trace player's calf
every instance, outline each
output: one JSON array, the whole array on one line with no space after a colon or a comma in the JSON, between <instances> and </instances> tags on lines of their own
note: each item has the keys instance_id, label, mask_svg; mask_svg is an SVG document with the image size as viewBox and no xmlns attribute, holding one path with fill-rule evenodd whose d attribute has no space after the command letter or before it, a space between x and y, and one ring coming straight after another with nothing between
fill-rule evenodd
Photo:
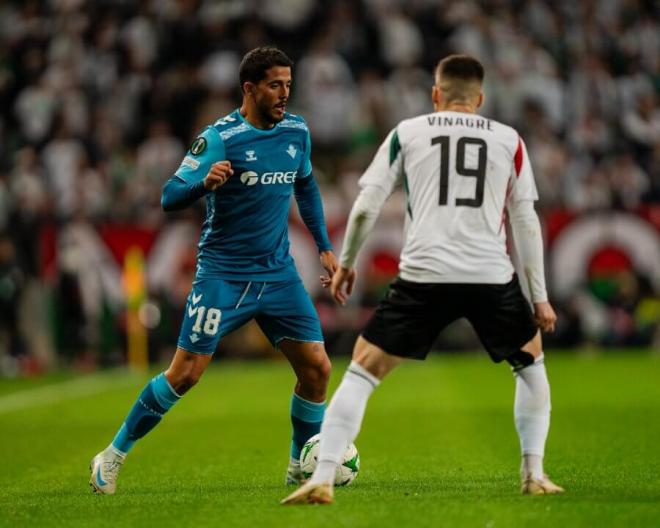
<instances>
[{"instance_id":1,"label":"player's calf","mask_svg":"<svg viewBox=\"0 0 660 528\"><path fill-rule=\"evenodd\" d=\"M290 340L283 340L280 344L281 349L291 364L296 374L298 382L291 400L290 412L292 427L292 438L289 462L284 482L288 485L298 485L304 482L299 460L301 451L306 441L320 431L325 411L325 397L331 369L331 365L322 343L316 342L301 342Z\"/></svg>"},{"instance_id":2,"label":"player's calf","mask_svg":"<svg viewBox=\"0 0 660 528\"><path fill-rule=\"evenodd\" d=\"M550 401L550 388L544 362L544 357L542 352L534 356L521 350L521 355L527 354L526 363L514 369L516 388L514 411L516 429L519 435L522 454L521 473L521 490L523 494L538 495L562 493L563 489L552 482L544 473L543 462L545 444L549 430L551 406Z\"/></svg>"},{"instance_id":3,"label":"player's calf","mask_svg":"<svg viewBox=\"0 0 660 528\"><path fill-rule=\"evenodd\" d=\"M177 402L180 397L171 386L162 372L147 383L138 397L124 422L115 436L110 446L95 456L91 464L90 484L95 492L103 494L114 494L119 470L132 446L136 441L144 436L160 422L164 414Z\"/></svg>"}]
</instances>

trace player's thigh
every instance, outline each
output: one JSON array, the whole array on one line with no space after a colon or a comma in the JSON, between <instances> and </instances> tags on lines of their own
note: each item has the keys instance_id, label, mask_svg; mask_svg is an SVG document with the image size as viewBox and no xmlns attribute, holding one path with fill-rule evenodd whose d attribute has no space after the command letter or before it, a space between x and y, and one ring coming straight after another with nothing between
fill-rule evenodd
<instances>
[{"instance_id":1,"label":"player's thigh","mask_svg":"<svg viewBox=\"0 0 660 528\"><path fill-rule=\"evenodd\" d=\"M514 368L524 366L530 362L531 351L534 350L535 337L538 333L538 327L534 319L529 303L522 293L516 276L509 283L500 285L473 285L469 294L471 298L470 309L467 316L492 360L496 362L507 360Z\"/></svg>"},{"instance_id":2,"label":"player's thigh","mask_svg":"<svg viewBox=\"0 0 660 528\"><path fill-rule=\"evenodd\" d=\"M323 344L324 340L317 312L301 280L295 280L266 283L261 294L258 311L255 318L261 329L273 345L279 348L284 341L290 342ZM313 345L308 346L304 345L303 348L312 350ZM320 346L324 355L326 349ZM311 353L310 358L315 356Z\"/></svg>"},{"instance_id":3,"label":"player's thigh","mask_svg":"<svg viewBox=\"0 0 660 528\"><path fill-rule=\"evenodd\" d=\"M188 297L177 345L181 349L194 354L211 355L215 352L220 339L252 318L256 305L245 302L240 305L239 301L248 283L228 281L220 279L198 279L193 282L191 291Z\"/></svg>"},{"instance_id":4,"label":"player's thigh","mask_svg":"<svg viewBox=\"0 0 660 528\"><path fill-rule=\"evenodd\" d=\"M543 347L542 342L541 331L538 329L536 333L533 338L521 347L522 350L530 354L535 358L540 357L543 353Z\"/></svg>"},{"instance_id":5,"label":"player's thigh","mask_svg":"<svg viewBox=\"0 0 660 528\"><path fill-rule=\"evenodd\" d=\"M458 317L451 299L444 302L438 300L439 285L431 284L415 283L398 278L390 286L384 298L379 304L364 329L362 335L366 340L389 354L406 358L423 359L427 356L434 341L441 330Z\"/></svg>"}]
</instances>

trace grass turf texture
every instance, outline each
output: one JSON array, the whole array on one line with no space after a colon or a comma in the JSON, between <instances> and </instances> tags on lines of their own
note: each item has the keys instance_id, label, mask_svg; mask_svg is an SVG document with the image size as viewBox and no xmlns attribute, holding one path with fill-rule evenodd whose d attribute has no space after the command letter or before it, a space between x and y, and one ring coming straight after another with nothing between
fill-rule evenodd
<instances>
[{"instance_id":1,"label":"grass turf texture","mask_svg":"<svg viewBox=\"0 0 660 528\"><path fill-rule=\"evenodd\" d=\"M506 365L492 366L484 356L433 357L425 363L408 363L397 369L373 395L357 445L362 458L362 470L353 486L338 490L334 506L283 507L277 502L291 490L283 485L289 445L288 405L294 377L285 362L214 364L198 386L176 406L154 432L137 444L122 470L116 496L96 496L89 491L87 467L92 456L109 442L146 378L130 378L101 392L24 409L0 413L2 468L0 475L0 526L173 526L280 527L443 526L457 527L560 526L660 526L660 357L636 352L586 357L550 353L547 364L552 386L553 416L545 466L554 480L568 490L563 497L524 497L519 495L517 442L512 419L513 381ZM346 365L337 360L332 378L334 389ZM10 392L29 389L32 382L12 382ZM128 374L114 372L105 376L125 379Z\"/></svg>"}]
</instances>

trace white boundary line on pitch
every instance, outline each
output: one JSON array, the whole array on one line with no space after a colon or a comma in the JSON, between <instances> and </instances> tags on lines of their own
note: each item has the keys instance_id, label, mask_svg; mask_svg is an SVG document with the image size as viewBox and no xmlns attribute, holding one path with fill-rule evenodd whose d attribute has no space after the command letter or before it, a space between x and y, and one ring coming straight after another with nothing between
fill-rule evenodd
<instances>
[{"instance_id":1,"label":"white boundary line on pitch","mask_svg":"<svg viewBox=\"0 0 660 528\"><path fill-rule=\"evenodd\" d=\"M120 369L100 374L94 374L32 389L23 390L0 397L0 414L3 414L34 407L39 407L96 394L112 389L124 387L139 380L143 376Z\"/></svg>"}]
</instances>

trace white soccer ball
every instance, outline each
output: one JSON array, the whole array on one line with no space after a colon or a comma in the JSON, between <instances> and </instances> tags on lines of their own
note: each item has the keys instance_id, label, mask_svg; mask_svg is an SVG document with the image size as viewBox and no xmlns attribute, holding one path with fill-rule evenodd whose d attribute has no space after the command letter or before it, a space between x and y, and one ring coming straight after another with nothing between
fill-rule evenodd
<instances>
[{"instance_id":1,"label":"white soccer ball","mask_svg":"<svg viewBox=\"0 0 660 528\"><path fill-rule=\"evenodd\" d=\"M360 457L355 445L351 443L345 452L341 464L337 467L335 475L335 486L346 486L353 482L357 475L360 467ZM300 464L304 479L309 479L312 475L317 465L320 448L320 434L316 434L305 443L302 449L300 457Z\"/></svg>"}]
</instances>

